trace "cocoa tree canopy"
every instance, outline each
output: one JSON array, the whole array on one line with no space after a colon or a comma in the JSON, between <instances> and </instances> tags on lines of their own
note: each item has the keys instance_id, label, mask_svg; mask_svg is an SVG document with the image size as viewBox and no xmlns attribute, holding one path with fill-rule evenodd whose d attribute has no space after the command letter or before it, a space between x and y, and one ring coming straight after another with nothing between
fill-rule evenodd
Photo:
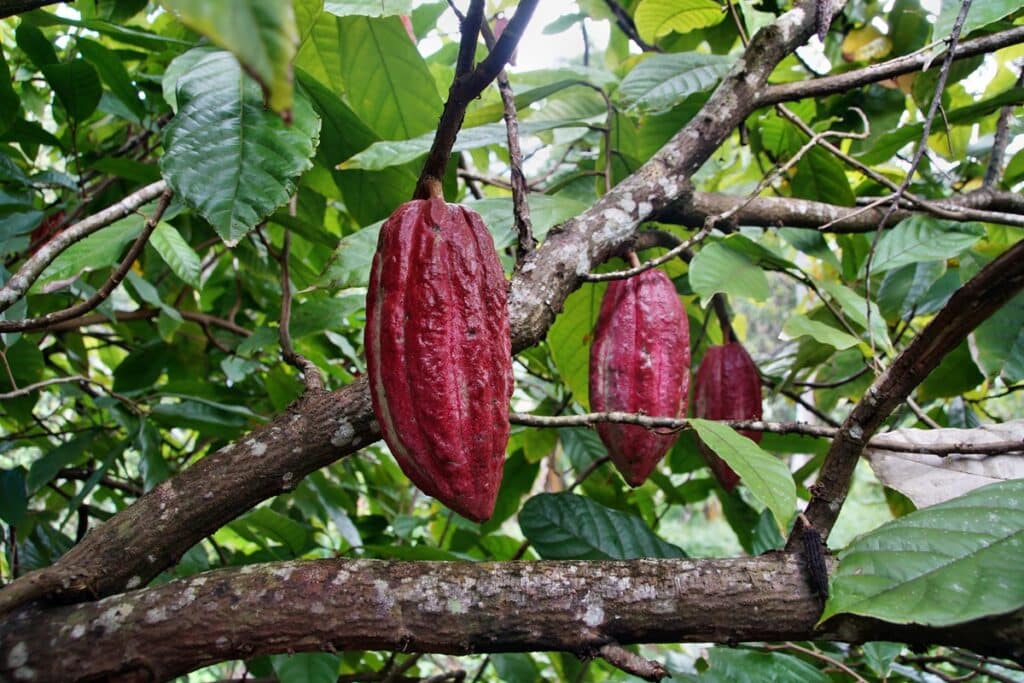
<instances>
[{"instance_id":1,"label":"cocoa tree canopy","mask_svg":"<svg viewBox=\"0 0 1024 683\"><path fill-rule=\"evenodd\" d=\"M167 680L197 671L202 680L330 681L739 680L1018 680L1024 666L1024 199L1024 11L1017 0L762 0L582 0L560 3L534 0L40 1L0 1L0 438L0 680ZM412 198L440 197L478 213L487 229L448 233L436 198L410 243L390 241L375 281L389 319L365 336L367 291L382 222ZM605 314L607 353L590 353L609 280L656 281L671 299ZM732 349L703 380L698 413L686 379L723 348ZM470 491L484 440L496 489ZM504 424L507 366L494 352L514 358L509 424ZM394 457L381 437L380 413L390 444L431 444ZM462 517L409 482L411 478L475 517ZM592 377L615 402L591 405Z\"/></svg>"}]
</instances>

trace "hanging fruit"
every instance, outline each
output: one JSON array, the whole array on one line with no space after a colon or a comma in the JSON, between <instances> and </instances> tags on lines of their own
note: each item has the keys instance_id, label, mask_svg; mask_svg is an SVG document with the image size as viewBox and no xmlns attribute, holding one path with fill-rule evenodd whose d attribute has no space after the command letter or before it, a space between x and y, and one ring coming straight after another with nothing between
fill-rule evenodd
<instances>
[{"instance_id":1,"label":"hanging fruit","mask_svg":"<svg viewBox=\"0 0 1024 683\"><path fill-rule=\"evenodd\" d=\"M384 438L403 471L418 488L472 521L484 521L491 516L496 501L509 434L509 401L513 386L506 281L491 236L477 212L435 197L403 203L383 224L371 270L366 309L365 347L372 402Z\"/></svg>"},{"instance_id":2,"label":"hanging fruit","mask_svg":"<svg viewBox=\"0 0 1024 683\"><path fill-rule=\"evenodd\" d=\"M589 375L591 408L596 411L620 411L673 418L681 416L687 404L690 353L688 318L671 281L661 270L649 269L631 278L611 281L604 295L591 349ZM615 465L632 487L643 483L677 438L677 433L628 424L598 423L597 430Z\"/></svg>"},{"instance_id":3,"label":"hanging fruit","mask_svg":"<svg viewBox=\"0 0 1024 683\"><path fill-rule=\"evenodd\" d=\"M694 386L694 416L714 420L760 420L762 416L761 384L757 368L749 354L740 343L734 341L726 344L709 346L696 375ZM739 477L720 457L698 440L699 449L720 484L728 491L732 491L739 482ZM756 442L761 442L762 432L741 431L740 433Z\"/></svg>"}]
</instances>

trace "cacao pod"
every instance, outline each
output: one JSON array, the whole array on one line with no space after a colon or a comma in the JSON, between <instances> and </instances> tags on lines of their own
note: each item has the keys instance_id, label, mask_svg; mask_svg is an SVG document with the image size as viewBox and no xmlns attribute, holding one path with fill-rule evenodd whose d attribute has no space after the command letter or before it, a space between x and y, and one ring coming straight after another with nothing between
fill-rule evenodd
<instances>
[{"instance_id":1,"label":"cacao pod","mask_svg":"<svg viewBox=\"0 0 1024 683\"><path fill-rule=\"evenodd\" d=\"M690 353L688 319L671 280L660 270L650 269L628 279L612 281L604 294L591 348L589 374L591 408L596 411L623 411L662 417L680 417L687 404ZM643 483L677 438L677 434L653 430L636 425L598 423L597 431L613 462L632 487Z\"/></svg>"},{"instance_id":2,"label":"cacao pod","mask_svg":"<svg viewBox=\"0 0 1024 683\"><path fill-rule=\"evenodd\" d=\"M404 203L383 223L371 269L366 310L365 346L372 404L384 438L404 473L423 491L469 519L482 522L492 515L498 492L509 433L509 402L513 386L510 335L506 296L506 281L491 237L477 212L433 197Z\"/></svg>"},{"instance_id":3,"label":"cacao pod","mask_svg":"<svg viewBox=\"0 0 1024 683\"><path fill-rule=\"evenodd\" d=\"M694 386L694 413L696 417L717 420L743 419L758 420L762 418L762 405L761 384L756 366L742 345L737 342L731 342L724 345L709 346L696 375ZM739 482L739 477L721 458L698 440L699 449L720 484L728 491L732 491ZM761 442L762 432L739 431L745 436L756 442Z\"/></svg>"}]
</instances>

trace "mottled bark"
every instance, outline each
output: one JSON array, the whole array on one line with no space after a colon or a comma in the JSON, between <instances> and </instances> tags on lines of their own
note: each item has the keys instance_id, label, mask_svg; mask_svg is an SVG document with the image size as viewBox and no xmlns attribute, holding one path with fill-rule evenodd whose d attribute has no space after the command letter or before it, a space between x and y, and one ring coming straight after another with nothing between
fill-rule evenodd
<instances>
[{"instance_id":1,"label":"mottled bark","mask_svg":"<svg viewBox=\"0 0 1024 683\"><path fill-rule=\"evenodd\" d=\"M821 602L809 589L801 563L793 556L774 554L750 559L474 563L400 562L337 560L285 562L217 571L75 607L29 608L0 623L0 675L13 680L59 681L120 675L129 680L164 680L212 662L283 652L375 649L458 654L512 651L566 651L590 656L607 643L716 642L799 640L894 640L920 645L955 644L998 656L1024 656L1024 611L946 629L893 624L842 616L816 628Z\"/></svg>"}]
</instances>

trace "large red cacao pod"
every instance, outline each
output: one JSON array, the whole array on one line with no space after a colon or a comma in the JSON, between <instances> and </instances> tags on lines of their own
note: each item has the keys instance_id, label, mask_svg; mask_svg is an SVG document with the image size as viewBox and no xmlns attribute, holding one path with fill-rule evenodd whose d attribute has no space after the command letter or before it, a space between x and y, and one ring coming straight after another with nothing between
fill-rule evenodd
<instances>
[{"instance_id":1,"label":"large red cacao pod","mask_svg":"<svg viewBox=\"0 0 1024 683\"><path fill-rule=\"evenodd\" d=\"M383 224L371 270L366 309L365 347L373 407L385 440L404 473L420 489L472 521L489 519L496 501L509 434L509 402L513 386L509 322L506 300L506 282L492 239L477 212L434 198L403 203Z\"/></svg>"},{"instance_id":2,"label":"large red cacao pod","mask_svg":"<svg viewBox=\"0 0 1024 683\"><path fill-rule=\"evenodd\" d=\"M762 416L762 404L761 383L757 369L751 357L739 342L731 342L724 345L709 346L696 375L694 386L694 413L696 417L714 420L760 420ZM720 484L728 491L732 491L739 482L739 477L721 458L702 443L698 442L700 451ZM761 442L762 432L741 431L740 433L756 442Z\"/></svg>"},{"instance_id":3,"label":"large red cacao pod","mask_svg":"<svg viewBox=\"0 0 1024 683\"><path fill-rule=\"evenodd\" d=\"M596 411L620 411L672 418L681 416L687 404L690 356L688 318L670 279L660 270L650 269L628 279L611 281L603 298L591 349L589 372L589 392L591 408ZM643 483L677 438L677 434L653 430L636 425L598 423L597 431L613 462L632 487Z\"/></svg>"}]
</instances>

